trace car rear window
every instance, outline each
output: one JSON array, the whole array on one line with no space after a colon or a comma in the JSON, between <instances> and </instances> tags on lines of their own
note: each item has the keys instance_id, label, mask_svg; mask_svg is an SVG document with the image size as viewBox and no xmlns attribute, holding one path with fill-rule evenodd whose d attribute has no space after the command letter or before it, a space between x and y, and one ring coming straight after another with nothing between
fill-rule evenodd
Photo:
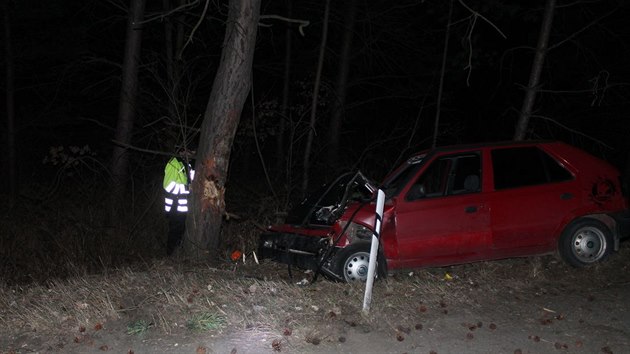
<instances>
[{"instance_id":1,"label":"car rear window","mask_svg":"<svg viewBox=\"0 0 630 354\"><path fill-rule=\"evenodd\" d=\"M551 156L537 147L518 147L514 148L496 149L492 151L492 157L494 176L494 185L496 190L544 184L547 183L560 182L573 179L573 175L563 167Z\"/></svg>"}]
</instances>

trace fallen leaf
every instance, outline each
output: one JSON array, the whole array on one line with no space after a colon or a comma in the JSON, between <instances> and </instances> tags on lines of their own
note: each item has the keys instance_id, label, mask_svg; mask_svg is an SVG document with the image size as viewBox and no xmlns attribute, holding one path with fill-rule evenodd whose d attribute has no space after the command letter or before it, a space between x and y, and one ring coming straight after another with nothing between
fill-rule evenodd
<instances>
[{"instance_id":1,"label":"fallen leaf","mask_svg":"<svg viewBox=\"0 0 630 354\"><path fill-rule=\"evenodd\" d=\"M338 340L340 343L344 343L346 340L347 339L343 336L340 336L338 339Z\"/></svg>"},{"instance_id":2,"label":"fallen leaf","mask_svg":"<svg viewBox=\"0 0 630 354\"><path fill-rule=\"evenodd\" d=\"M80 326L79 328L79 332L82 333L86 331L86 328L84 326Z\"/></svg>"},{"instance_id":3,"label":"fallen leaf","mask_svg":"<svg viewBox=\"0 0 630 354\"><path fill-rule=\"evenodd\" d=\"M281 341L278 339L274 339L272 342L272 347L274 351L280 352L281 350Z\"/></svg>"},{"instance_id":4,"label":"fallen leaf","mask_svg":"<svg viewBox=\"0 0 630 354\"><path fill-rule=\"evenodd\" d=\"M520 349L516 349L514 352L514 354L522 354L522 350Z\"/></svg>"},{"instance_id":5,"label":"fallen leaf","mask_svg":"<svg viewBox=\"0 0 630 354\"><path fill-rule=\"evenodd\" d=\"M196 354L206 354L206 348L202 346L199 346L196 350Z\"/></svg>"},{"instance_id":6,"label":"fallen leaf","mask_svg":"<svg viewBox=\"0 0 630 354\"><path fill-rule=\"evenodd\" d=\"M491 330L495 330L497 328L496 324L492 323L489 325L489 327Z\"/></svg>"},{"instance_id":7,"label":"fallen leaf","mask_svg":"<svg viewBox=\"0 0 630 354\"><path fill-rule=\"evenodd\" d=\"M128 354L134 354L134 351L131 349L129 349L127 353Z\"/></svg>"},{"instance_id":8,"label":"fallen leaf","mask_svg":"<svg viewBox=\"0 0 630 354\"><path fill-rule=\"evenodd\" d=\"M473 333L468 332L467 335L467 339L472 340L474 337Z\"/></svg>"},{"instance_id":9,"label":"fallen leaf","mask_svg":"<svg viewBox=\"0 0 630 354\"><path fill-rule=\"evenodd\" d=\"M577 340L575 343L575 345L577 348L581 348L583 346L583 342L581 340Z\"/></svg>"},{"instance_id":10,"label":"fallen leaf","mask_svg":"<svg viewBox=\"0 0 630 354\"><path fill-rule=\"evenodd\" d=\"M235 347L231 350L230 354L237 354L237 350Z\"/></svg>"},{"instance_id":11,"label":"fallen leaf","mask_svg":"<svg viewBox=\"0 0 630 354\"><path fill-rule=\"evenodd\" d=\"M421 330L423 329L423 325L421 324L416 324L415 327L416 330Z\"/></svg>"},{"instance_id":12,"label":"fallen leaf","mask_svg":"<svg viewBox=\"0 0 630 354\"><path fill-rule=\"evenodd\" d=\"M101 330L103 327L101 323L96 323L94 327L94 330L97 331Z\"/></svg>"},{"instance_id":13,"label":"fallen leaf","mask_svg":"<svg viewBox=\"0 0 630 354\"><path fill-rule=\"evenodd\" d=\"M419 309L418 307L419 312L423 313L427 311L427 310L426 306L422 305L420 307L419 305Z\"/></svg>"},{"instance_id":14,"label":"fallen leaf","mask_svg":"<svg viewBox=\"0 0 630 354\"><path fill-rule=\"evenodd\" d=\"M405 338L404 337L402 334L398 333L396 337L397 340L400 341L404 341Z\"/></svg>"},{"instance_id":15,"label":"fallen leaf","mask_svg":"<svg viewBox=\"0 0 630 354\"><path fill-rule=\"evenodd\" d=\"M613 354L613 351L609 348L611 347L606 346L601 348L601 351L606 354Z\"/></svg>"},{"instance_id":16,"label":"fallen leaf","mask_svg":"<svg viewBox=\"0 0 630 354\"><path fill-rule=\"evenodd\" d=\"M108 351L109 349L107 345L103 345L98 348L102 351Z\"/></svg>"},{"instance_id":17,"label":"fallen leaf","mask_svg":"<svg viewBox=\"0 0 630 354\"><path fill-rule=\"evenodd\" d=\"M283 335L286 336L290 336L292 334L292 330L289 328L285 328L283 332Z\"/></svg>"}]
</instances>

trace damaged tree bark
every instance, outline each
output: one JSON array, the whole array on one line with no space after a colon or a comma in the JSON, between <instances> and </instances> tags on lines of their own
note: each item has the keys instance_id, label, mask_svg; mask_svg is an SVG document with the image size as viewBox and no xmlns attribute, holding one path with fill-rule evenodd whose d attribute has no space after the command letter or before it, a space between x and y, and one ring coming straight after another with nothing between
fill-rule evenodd
<instances>
[{"instance_id":1,"label":"damaged tree bark","mask_svg":"<svg viewBox=\"0 0 630 354\"><path fill-rule=\"evenodd\" d=\"M184 252L187 257L197 259L203 258L208 254L215 254L219 245L222 217L225 212L225 186L232 144L244 104L251 86L251 73L260 9L260 0L243 1L239 0L230 0L228 17L220 64L214 82L202 124L195 168L196 172L195 179L192 184L189 213L186 224L186 233L183 245Z\"/></svg>"}]
</instances>

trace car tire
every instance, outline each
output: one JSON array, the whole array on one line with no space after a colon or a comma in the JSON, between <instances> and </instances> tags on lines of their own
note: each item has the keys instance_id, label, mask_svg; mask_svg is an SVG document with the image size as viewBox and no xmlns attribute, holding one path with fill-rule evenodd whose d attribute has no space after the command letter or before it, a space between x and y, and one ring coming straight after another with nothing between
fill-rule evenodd
<instances>
[{"instance_id":1,"label":"car tire","mask_svg":"<svg viewBox=\"0 0 630 354\"><path fill-rule=\"evenodd\" d=\"M338 251L335 257L334 268L336 274L340 276L340 278L348 282L360 281L365 282L367 279L368 266L370 253L371 244L367 242L363 242L350 245ZM376 273L377 277L386 277L386 261L379 250L377 258Z\"/></svg>"},{"instance_id":2,"label":"car tire","mask_svg":"<svg viewBox=\"0 0 630 354\"><path fill-rule=\"evenodd\" d=\"M589 218L582 218L572 223L565 229L560 238L559 243L559 252L564 261L575 267L584 267L604 260L612 253L614 245L614 241L612 233L608 227L603 223L595 219Z\"/></svg>"}]
</instances>

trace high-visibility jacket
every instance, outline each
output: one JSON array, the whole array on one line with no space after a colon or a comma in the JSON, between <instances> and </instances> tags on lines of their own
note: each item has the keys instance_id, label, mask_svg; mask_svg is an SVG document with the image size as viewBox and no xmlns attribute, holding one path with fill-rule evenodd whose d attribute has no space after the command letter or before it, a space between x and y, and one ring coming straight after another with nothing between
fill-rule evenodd
<instances>
[{"instance_id":1,"label":"high-visibility jacket","mask_svg":"<svg viewBox=\"0 0 630 354\"><path fill-rule=\"evenodd\" d=\"M167 162L164 173L163 187L166 193L165 198L165 203L164 207L165 212L170 212L172 211L182 213L188 212L188 205L189 185L194 177L194 170L184 162L174 156Z\"/></svg>"}]
</instances>

